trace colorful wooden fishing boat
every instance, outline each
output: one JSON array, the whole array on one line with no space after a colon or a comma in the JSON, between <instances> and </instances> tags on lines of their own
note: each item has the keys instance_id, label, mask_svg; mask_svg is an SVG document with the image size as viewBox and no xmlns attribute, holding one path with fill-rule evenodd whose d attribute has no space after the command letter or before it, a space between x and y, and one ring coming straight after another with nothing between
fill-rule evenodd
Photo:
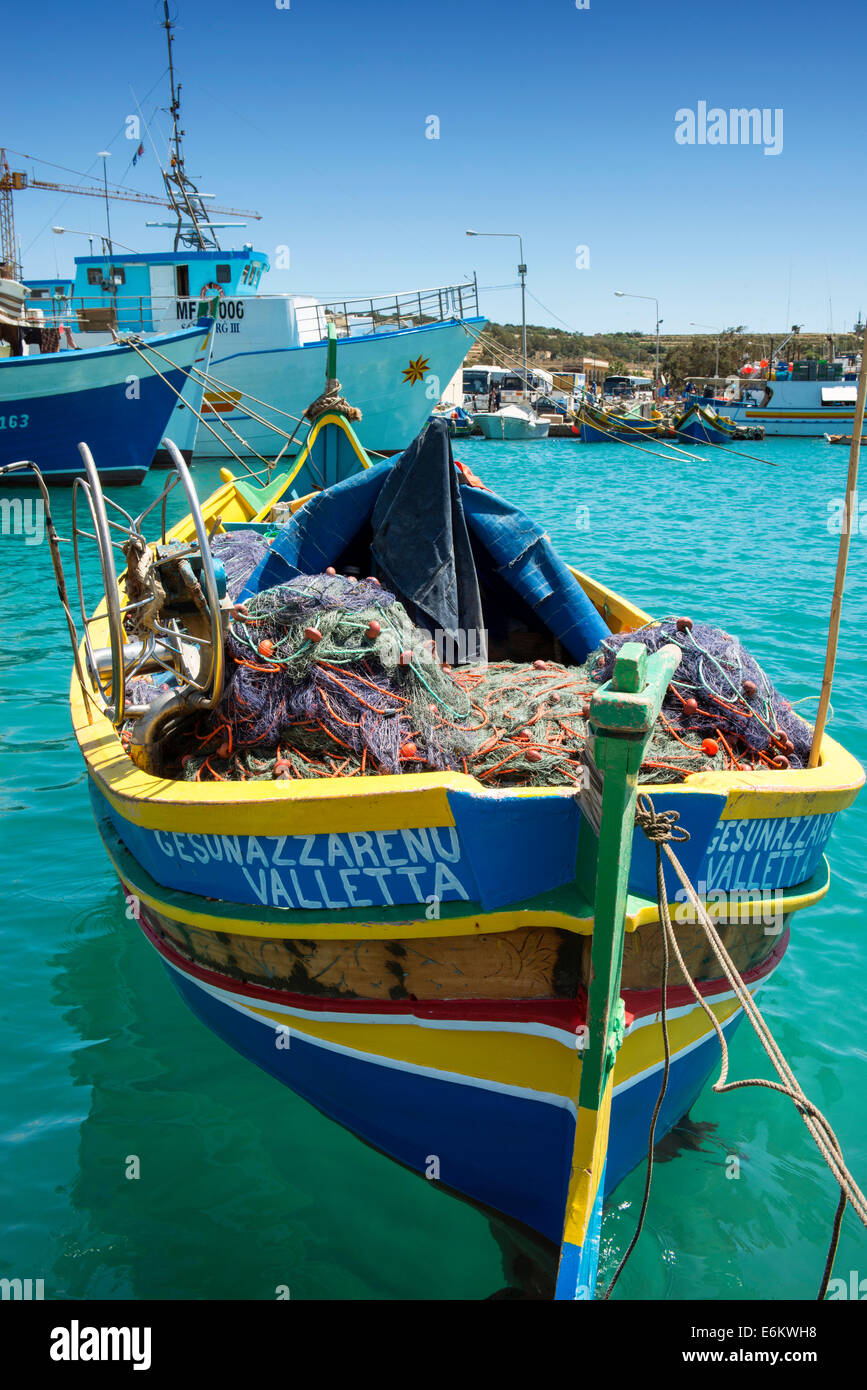
<instances>
[{"instance_id":1,"label":"colorful wooden fishing boat","mask_svg":"<svg viewBox=\"0 0 867 1390\"><path fill-rule=\"evenodd\" d=\"M764 436L764 428L759 425L736 424L731 420L706 406L693 404L685 412L674 419L674 429L678 437L702 444L721 444L741 440L762 440Z\"/></svg>"},{"instance_id":2,"label":"colorful wooden fishing boat","mask_svg":"<svg viewBox=\"0 0 867 1390\"><path fill-rule=\"evenodd\" d=\"M607 411L583 401L578 412L575 430L582 442L602 442L625 441L639 444L644 440L650 440L662 437L664 430L661 418L648 420L637 414L627 416Z\"/></svg>"},{"instance_id":3,"label":"colorful wooden fishing boat","mask_svg":"<svg viewBox=\"0 0 867 1390\"><path fill-rule=\"evenodd\" d=\"M490 787L462 770L303 780L187 781L166 773L161 750L184 716L215 706L224 680L224 630L238 606L226 595L208 540L238 528L280 530L246 587L247 602L288 575L372 565L375 507L387 484L415 478L405 460L372 466L347 420L321 416L293 467L262 486L231 477L200 506L182 459L175 464L192 511L158 546L132 548L160 566L190 565L206 602L198 617L165 585L156 644L129 642L122 614L131 581L113 574L110 545L100 547L106 596L89 626L70 693L73 724L88 772L94 816L135 918L191 1010L223 1040L380 1151L473 1201L534 1243L559 1297L593 1297L603 1197L643 1158L663 1065L659 922L653 849L633 823L638 767L679 653L669 646L649 658L638 642L622 646L611 681L591 697L589 779L580 789L546 786ZM679 854L751 991L766 982L786 953L792 916L828 891L825 849L835 818L854 798L865 774L845 750L825 735L815 770L707 771L652 789L656 811L676 811L690 836ZM527 659L581 661L604 636L644 628L648 614L555 556L543 531L464 472L454 482L486 593L484 621ZM719 1048L709 1022L686 987L672 982L666 994L672 1063L657 1138L686 1114L707 1080ZM676 930L691 975L728 1037L742 1013L693 918L683 913ZM123 698L132 677L146 669L162 671L164 697L131 720ZM86 492L98 537L108 532L98 477L90 464Z\"/></svg>"}]
</instances>

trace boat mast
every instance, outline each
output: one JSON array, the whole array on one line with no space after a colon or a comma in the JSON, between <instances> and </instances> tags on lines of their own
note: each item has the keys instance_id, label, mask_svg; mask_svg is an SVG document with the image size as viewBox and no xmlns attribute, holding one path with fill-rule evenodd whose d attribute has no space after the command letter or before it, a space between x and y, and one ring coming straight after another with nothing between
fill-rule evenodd
<instances>
[{"instance_id":1,"label":"boat mast","mask_svg":"<svg viewBox=\"0 0 867 1390\"><path fill-rule=\"evenodd\" d=\"M196 186L185 172L183 149L184 130L180 127L180 84L176 87L172 52L174 23L170 18L168 0L163 0L164 18L162 25L167 35L168 56L171 97L172 134L170 144L171 151L169 168L162 171L168 197L178 219L174 239L175 251L182 244L197 250L221 249L202 196Z\"/></svg>"}]
</instances>

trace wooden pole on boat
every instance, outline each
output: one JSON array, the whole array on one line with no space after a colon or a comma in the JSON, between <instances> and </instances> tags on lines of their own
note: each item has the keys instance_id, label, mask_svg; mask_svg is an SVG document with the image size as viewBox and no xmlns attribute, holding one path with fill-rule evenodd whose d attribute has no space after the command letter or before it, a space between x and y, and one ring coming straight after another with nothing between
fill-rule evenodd
<instances>
[{"instance_id":1,"label":"wooden pole on boat","mask_svg":"<svg viewBox=\"0 0 867 1390\"><path fill-rule=\"evenodd\" d=\"M625 1014L620 992L627 890L631 860L639 770L670 679L680 660L680 648L669 644L650 657L641 643L624 643L616 659L612 680L597 691L592 698L590 717L594 735L592 755L585 754L589 785L581 794L582 826L578 852L577 886L593 901L593 930L586 1027L586 1045L582 1053L574 1141L556 1290L556 1299L593 1299L597 1276L599 1243L615 1060L625 1029Z\"/></svg>"},{"instance_id":2,"label":"wooden pole on boat","mask_svg":"<svg viewBox=\"0 0 867 1390\"><path fill-rule=\"evenodd\" d=\"M829 625L825 664L816 721L808 763L810 769L818 765L831 697L838 643L850 539L852 515L857 503L857 485L860 447L867 394L867 328L862 343L861 366L853 422L846 491L842 516L842 523Z\"/></svg>"},{"instance_id":3,"label":"wooden pole on boat","mask_svg":"<svg viewBox=\"0 0 867 1390\"><path fill-rule=\"evenodd\" d=\"M337 331L333 322L329 322L327 328L327 348L326 381L330 379L336 379L337 373Z\"/></svg>"}]
</instances>

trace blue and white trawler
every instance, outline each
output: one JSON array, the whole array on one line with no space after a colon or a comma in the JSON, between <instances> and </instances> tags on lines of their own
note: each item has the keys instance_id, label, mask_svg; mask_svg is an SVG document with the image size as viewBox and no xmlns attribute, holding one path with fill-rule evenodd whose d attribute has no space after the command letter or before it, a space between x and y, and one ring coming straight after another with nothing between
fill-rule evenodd
<instances>
[{"instance_id":1,"label":"blue and white trawler","mask_svg":"<svg viewBox=\"0 0 867 1390\"><path fill-rule=\"evenodd\" d=\"M334 323L341 342L341 391L363 414L356 430L366 449L387 454L400 450L417 435L464 358L484 320L478 317L476 283L325 304L309 298L259 293L260 282L270 265L268 256L249 244L238 250L181 246L171 252L78 256L75 261L75 277L68 293L57 295L54 282L31 282L28 307L41 309L47 323L63 325L78 347L107 345L117 333L165 334L193 326L201 314L212 314L215 320L212 356L198 433L189 426L196 419L181 402L166 432L181 443L182 453L230 457L227 446L242 456L296 454L305 440L308 427L297 425L308 405L321 394L326 363L328 323ZM245 443L219 427L225 420Z\"/></svg>"}]
</instances>

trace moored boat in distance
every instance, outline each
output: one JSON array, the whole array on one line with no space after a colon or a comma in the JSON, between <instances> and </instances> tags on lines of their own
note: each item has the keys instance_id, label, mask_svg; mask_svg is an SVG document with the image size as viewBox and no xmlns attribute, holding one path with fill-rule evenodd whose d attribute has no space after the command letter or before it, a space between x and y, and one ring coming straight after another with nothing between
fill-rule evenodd
<instances>
[{"instance_id":1,"label":"moored boat in distance","mask_svg":"<svg viewBox=\"0 0 867 1390\"><path fill-rule=\"evenodd\" d=\"M764 426L750 424L739 425L709 407L693 404L683 414L674 416L673 427L678 437L687 438L694 443L705 444L723 444L734 441L755 441L764 439Z\"/></svg>"},{"instance_id":2,"label":"moored boat in distance","mask_svg":"<svg viewBox=\"0 0 867 1390\"><path fill-rule=\"evenodd\" d=\"M648 419L638 413L618 413L597 407L585 401L580 406L576 415L577 422L574 432L583 443L594 443L620 441L639 444L643 441L661 438L666 433L662 418Z\"/></svg>"},{"instance_id":3,"label":"moored boat in distance","mask_svg":"<svg viewBox=\"0 0 867 1390\"><path fill-rule=\"evenodd\" d=\"M549 432L550 422L539 417L531 406L515 402L504 406L494 412L479 412L472 417L486 439L493 440L526 441L546 438Z\"/></svg>"},{"instance_id":4,"label":"moored boat in distance","mask_svg":"<svg viewBox=\"0 0 867 1390\"><path fill-rule=\"evenodd\" d=\"M738 425L762 425L766 436L821 437L829 432L851 433L856 402L858 365L853 363L850 371L845 362L819 363L812 359L793 362L790 368L768 369L761 377L755 374L737 379L730 398L713 400L712 405L718 414L727 417Z\"/></svg>"}]
</instances>

